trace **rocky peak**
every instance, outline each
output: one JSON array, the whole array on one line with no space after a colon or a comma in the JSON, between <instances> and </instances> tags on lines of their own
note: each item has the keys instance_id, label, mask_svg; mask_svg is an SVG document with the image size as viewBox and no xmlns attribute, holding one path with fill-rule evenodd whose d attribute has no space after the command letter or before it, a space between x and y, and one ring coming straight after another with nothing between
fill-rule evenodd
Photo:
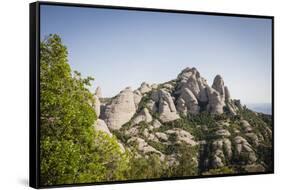
<instances>
[{"instance_id":1,"label":"rocky peak","mask_svg":"<svg viewBox=\"0 0 281 190\"><path fill-rule=\"evenodd\" d=\"M179 74L177 78L181 80L183 79L187 79L191 77L192 76L194 76L196 78L200 78L200 74L197 70L197 69L193 67L194 68L190 68L188 67L184 69L183 69L180 74Z\"/></svg>"},{"instance_id":2,"label":"rocky peak","mask_svg":"<svg viewBox=\"0 0 281 190\"><path fill-rule=\"evenodd\" d=\"M214 79L212 86L212 88L219 92L221 96L224 96L225 94L224 83L223 79L220 75L216 75L216 77Z\"/></svg>"},{"instance_id":3,"label":"rocky peak","mask_svg":"<svg viewBox=\"0 0 281 190\"><path fill-rule=\"evenodd\" d=\"M96 89L94 94L99 98L103 97L102 96L101 88L98 86Z\"/></svg>"},{"instance_id":4,"label":"rocky peak","mask_svg":"<svg viewBox=\"0 0 281 190\"><path fill-rule=\"evenodd\" d=\"M143 82L138 90L142 93L140 94L144 94L150 91L151 91L152 88L151 87L148 83L144 82Z\"/></svg>"},{"instance_id":5,"label":"rocky peak","mask_svg":"<svg viewBox=\"0 0 281 190\"><path fill-rule=\"evenodd\" d=\"M121 128L121 126L130 120L135 113L136 111L135 99L134 94L131 88L132 87L128 87L123 90L115 97L112 100L110 104L106 105L104 116L104 120L110 129L116 130L117 129Z\"/></svg>"}]
</instances>

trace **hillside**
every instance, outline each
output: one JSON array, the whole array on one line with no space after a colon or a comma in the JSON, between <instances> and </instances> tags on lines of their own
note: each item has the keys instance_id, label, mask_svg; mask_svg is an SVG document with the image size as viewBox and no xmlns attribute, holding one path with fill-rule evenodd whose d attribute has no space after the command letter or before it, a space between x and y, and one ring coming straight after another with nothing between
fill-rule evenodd
<instances>
[{"instance_id":1,"label":"hillside","mask_svg":"<svg viewBox=\"0 0 281 190\"><path fill-rule=\"evenodd\" d=\"M251 172L264 172L272 170L271 154L272 150L272 127L271 116L255 112L241 105L240 101L231 98L229 88L225 85L222 77L218 74L214 79L213 83L210 87L206 81L195 68L186 68L173 80L160 84L152 84L142 83L138 89L134 90L128 87L123 90L113 98L103 98L99 87L94 96L96 102L94 108L98 117L95 127L98 130L105 132L111 136L116 136L123 151L127 150L132 152L136 152L136 157L151 159L152 155L160 160L162 166L169 168L169 172L166 176L204 175ZM192 172L188 171L192 168Z\"/></svg>"}]
</instances>

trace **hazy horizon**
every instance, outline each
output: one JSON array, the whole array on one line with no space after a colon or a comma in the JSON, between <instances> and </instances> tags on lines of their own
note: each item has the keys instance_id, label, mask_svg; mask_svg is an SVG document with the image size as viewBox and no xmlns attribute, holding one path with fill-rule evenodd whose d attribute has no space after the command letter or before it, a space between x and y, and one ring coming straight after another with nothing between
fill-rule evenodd
<instances>
[{"instance_id":1,"label":"hazy horizon","mask_svg":"<svg viewBox=\"0 0 281 190\"><path fill-rule=\"evenodd\" d=\"M223 77L225 85L229 87L232 98L241 100L242 104L265 103L271 103L271 20L267 19L200 15L164 13L86 8L42 5L41 10L41 37L56 33L61 37L69 52L69 63L73 69L81 72L83 76L92 76L96 79L93 84L93 89L100 85L104 97L114 96L129 85L134 89L138 88L143 81L150 83L160 83L175 79L180 72L187 67L195 67L211 86L214 78L218 73Z\"/></svg>"}]
</instances>

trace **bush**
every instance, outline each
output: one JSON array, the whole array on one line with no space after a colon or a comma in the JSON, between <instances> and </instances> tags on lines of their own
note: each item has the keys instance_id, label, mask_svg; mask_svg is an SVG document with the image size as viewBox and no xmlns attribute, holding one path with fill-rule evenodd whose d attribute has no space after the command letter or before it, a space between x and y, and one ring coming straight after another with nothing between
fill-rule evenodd
<instances>
[{"instance_id":1,"label":"bush","mask_svg":"<svg viewBox=\"0 0 281 190\"><path fill-rule=\"evenodd\" d=\"M202 173L202 175L215 175L230 174L234 174L235 172L233 168L227 167L220 167L222 168L213 169L209 169L211 170Z\"/></svg>"}]
</instances>

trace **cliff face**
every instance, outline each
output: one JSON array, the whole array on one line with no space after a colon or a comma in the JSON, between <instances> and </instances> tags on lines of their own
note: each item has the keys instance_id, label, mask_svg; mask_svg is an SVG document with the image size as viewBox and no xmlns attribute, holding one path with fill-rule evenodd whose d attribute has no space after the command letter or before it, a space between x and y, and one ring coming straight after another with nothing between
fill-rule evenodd
<instances>
[{"instance_id":1,"label":"cliff face","mask_svg":"<svg viewBox=\"0 0 281 190\"><path fill-rule=\"evenodd\" d=\"M160 84L152 84L142 83L140 87L134 91L130 88L126 88L114 97L106 101L102 101L100 87L95 95L97 102L95 109L99 114L99 120L97 128L106 132L111 135L115 134L119 140L126 149L136 149L140 156L145 156L150 154L154 154L158 155L160 159L170 165L177 165L181 156L181 152L172 148L183 144L189 147L193 147L196 151L193 159L199 170L203 173L215 168L230 167L238 171L253 172L258 172L271 170L271 157L268 157L271 152L271 143L272 137L271 126L271 122L260 114L241 106L240 101L231 99L229 88L224 83L223 78L219 75L215 76L212 86L209 86L206 81L195 68L186 68L178 75L176 79Z\"/></svg>"}]
</instances>

